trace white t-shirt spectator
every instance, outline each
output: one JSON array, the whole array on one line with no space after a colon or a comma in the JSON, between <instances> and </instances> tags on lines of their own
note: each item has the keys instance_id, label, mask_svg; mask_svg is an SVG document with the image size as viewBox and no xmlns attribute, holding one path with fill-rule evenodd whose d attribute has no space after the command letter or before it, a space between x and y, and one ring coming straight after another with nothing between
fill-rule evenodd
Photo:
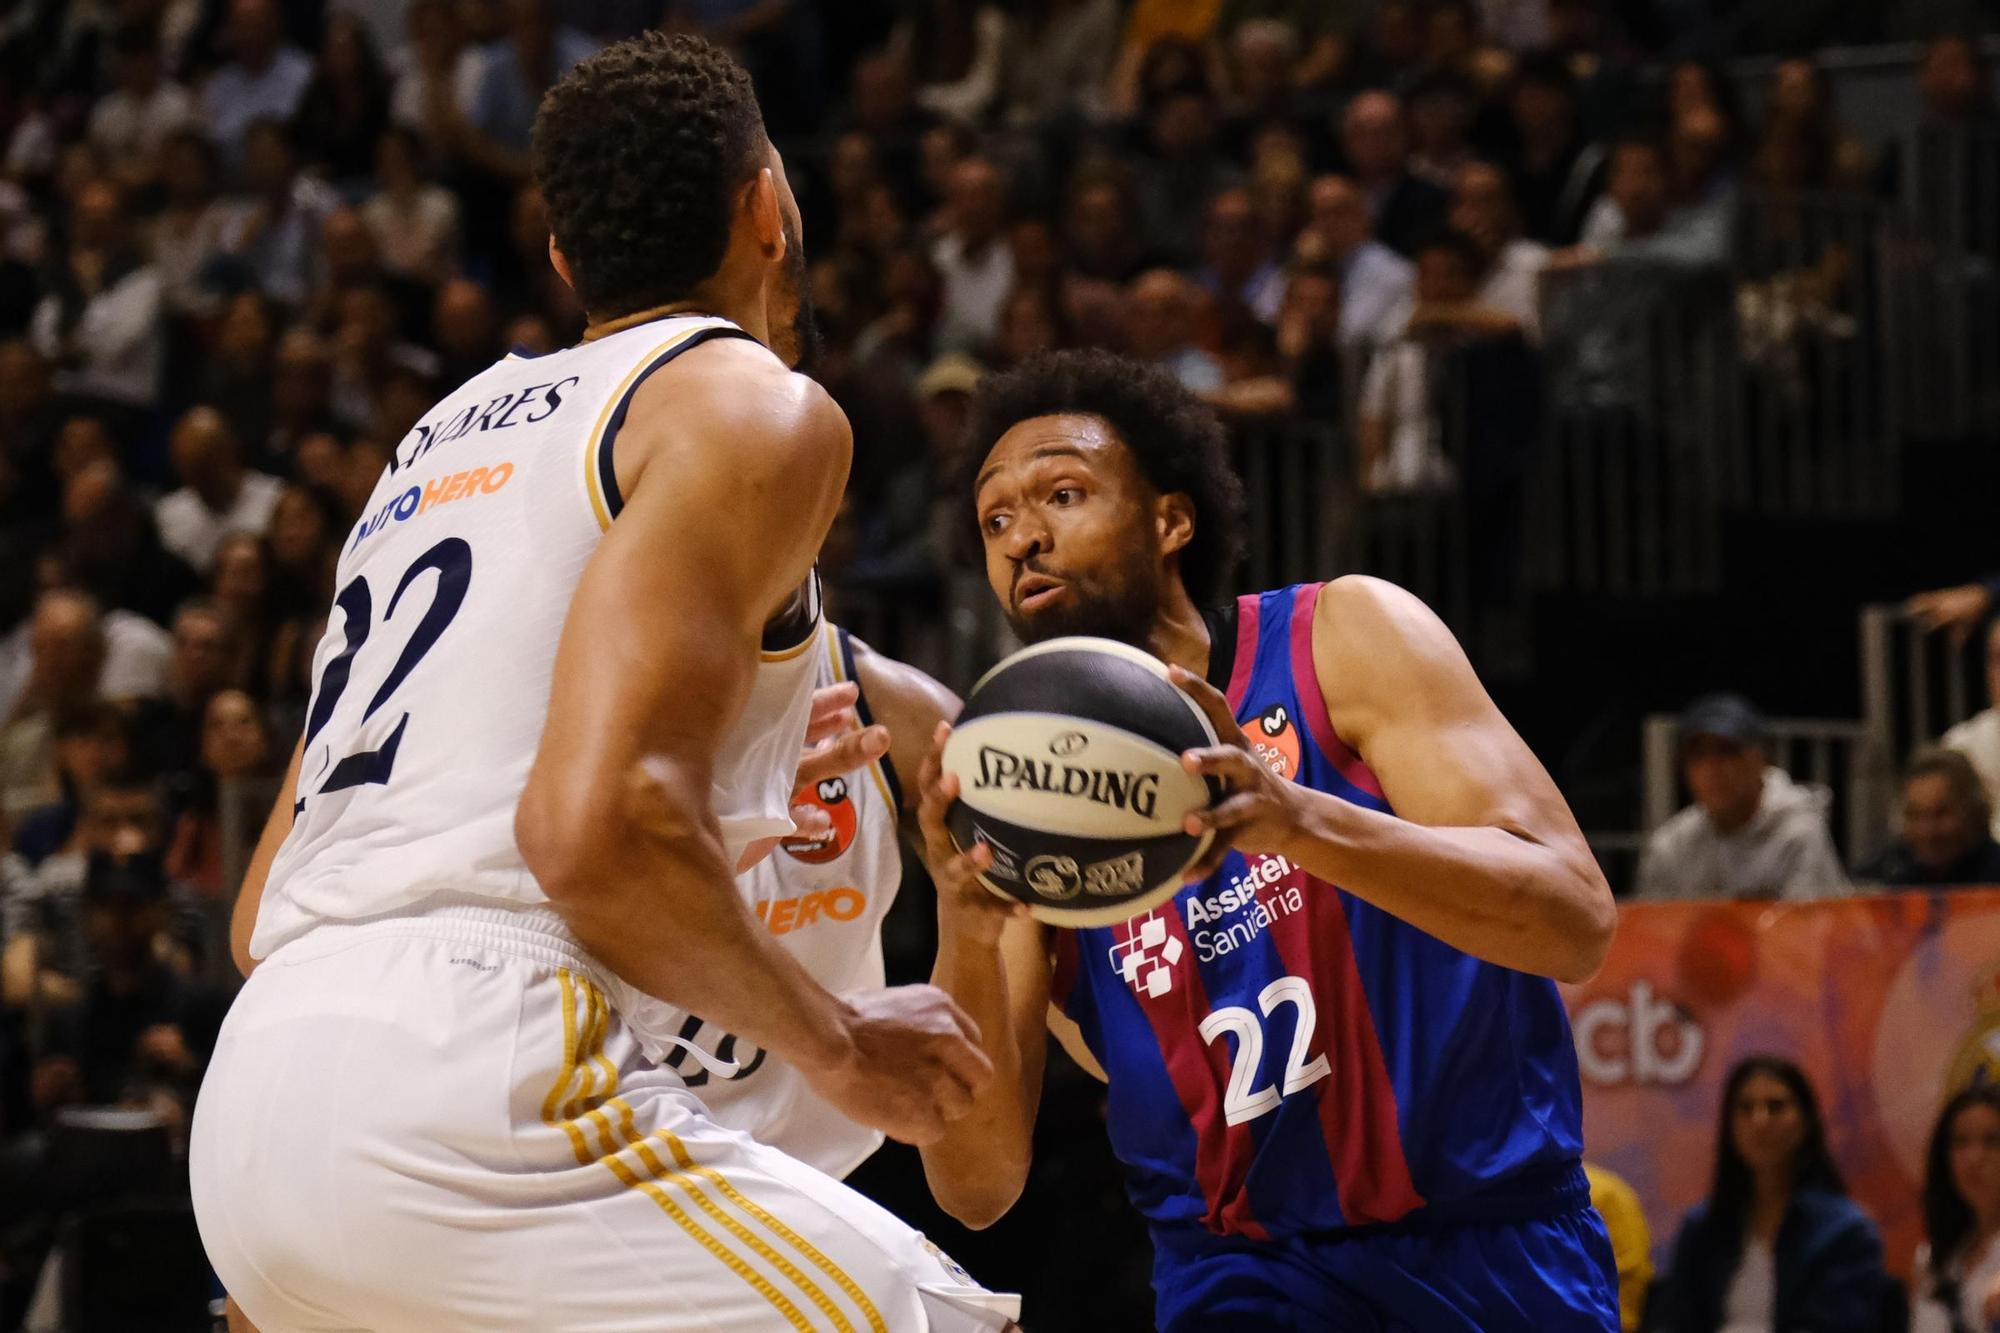
<instances>
[{"instance_id":1,"label":"white t-shirt spectator","mask_svg":"<svg viewBox=\"0 0 2000 1333\"><path fill-rule=\"evenodd\" d=\"M1637 895L1653 899L1746 898L1813 899L1843 894L1850 884L1834 848L1825 817L1831 795L1822 788L1797 784L1780 767L1769 766L1757 810L1745 826L1724 835L1699 805L1692 805L1667 820L1648 838L1638 871Z\"/></svg>"},{"instance_id":2,"label":"white t-shirt spectator","mask_svg":"<svg viewBox=\"0 0 2000 1333\"><path fill-rule=\"evenodd\" d=\"M202 103L212 132L226 160L234 163L249 125L266 117L288 122L293 116L312 77L312 61L295 47L282 46L262 73L254 73L234 61L217 70L203 88Z\"/></svg>"},{"instance_id":3,"label":"white t-shirt spectator","mask_svg":"<svg viewBox=\"0 0 2000 1333\"><path fill-rule=\"evenodd\" d=\"M1378 241L1368 240L1357 247L1340 268L1341 301L1338 332L1339 341L1344 347L1383 346L1401 337L1414 304L1415 266Z\"/></svg>"},{"instance_id":4,"label":"white t-shirt spectator","mask_svg":"<svg viewBox=\"0 0 2000 1333\"><path fill-rule=\"evenodd\" d=\"M1531 343L1539 342L1539 279L1549 262L1550 250L1536 241L1518 238L1505 244L1477 294L1477 303L1506 312L1521 321L1523 336Z\"/></svg>"},{"instance_id":5,"label":"white t-shirt spectator","mask_svg":"<svg viewBox=\"0 0 2000 1333\"><path fill-rule=\"evenodd\" d=\"M196 314L208 312L217 304L217 295L204 285L204 273L224 249L225 240L237 216L233 205L216 202L189 217L164 214L152 224L150 251L153 265L159 275L167 308L174 313Z\"/></svg>"},{"instance_id":6,"label":"white t-shirt spectator","mask_svg":"<svg viewBox=\"0 0 2000 1333\"><path fill-rule=\"evenodd\" d=\"M1940 740L1943 745L1964 755L1977 773L1994 809L1992 828L1996 838L2000 838L2000 707L1991 707L1950 728Z\"/></svg>"},{"instance_id":7,"label":"white t-shirt spectator","mask_svg":"<svg viewBox=\"0 0 2000 1333\"><path fill-rule=\"evenodd\" d=\"M93 146L112 160L155 154L171 134L201 121L201 110L192 92L178 84L163 80L148 97L138 98L119 88L106 95L97 105L89 120L88 137Z\"/></svg>"},{"instance_id":8,"label":"white t-shirt spectator","mask_svg":"<svg viewBox=\"0 0 2000 1333\"><path fill-rule=\"evenodd\" d=\"M948 233L935 243L932 256L942 280L943 312L938 334L939 350L978 354L996 335L1005 300L1014 287L1015 274L1011 249L1001 237L988 242L983 254L976 258L967 257L960 237Z\"/></svg>"},{"instance_id":9,"label":"white t-shirt spectator","mask_svg":"<svg viewBox=\"0 0 2000 1333\"><path fill-rule=\"evenodd\" d=\"M390 107L392 119L428 138L430 130L427 115L424 74L408 47L399 49L398 71L391 96ZM481 49L468 45L458 55L451 76L452 97L459 113L470 120L484 75L486 55Z\"/></svg>"},{"instance_id":10,"label":"white t-shirt spectator","mask_svg":"<svg viewBox=\"0 0 2000 1333\"><path fill-rule=\"evenodd\" d=\"M1431 361L1425 345L1405 338L1382 350L1372 359L1363 381L1358 414L1365 420L1380 423L1386 447L1369 465L1360 482L1364 490L1372 494L1402 494L1443 490L1451 486L1455 473L1442 448L1442 429L1433 399Z\"/></svg>"},{"instance_id":11,"label":"white t-shirt spectator","mask_svg":"<svg viewBox=\"0 0 2000 1333\"><path fill-rule=\"evenodd\" d=\"M163 322L164 291L157 271L149 265L136 267L85 303L73 327L64 331L62 304L56 295L45 297L35 310L30 325L31 340L44 356L62 366L54 380L59 392L101 397L138 408L151 408L158 401L164 356ZM64 365L72 350L76 361Z\"/></svg>"},{"instance_id":12,"label":"white t-shirt spectator","mask_svg":"<svg viewBox=\"0 0 2000 1333\"><path fill-rule=\"evenodd\" d=\"M456 250L461 215L455 196L442 187L426 184L404 200L383 191L363 204L361 214L375 241L382 266L390 272L435 286L451 276L451 262Z\"/></svg>"},{"instance_id":13,"label":"white t-shirt spectator","mask_svg":"<svg viewBox=\"0 0 2000 1333\"><path fill-rule=\"evenodd\" d=\"M239 533L263 535L284 487L276 478L254 471L246 471L234 502L224 511L211 510L194 490L184 486L162 497L156 504L156 520L162 544L205 577L209 571L218 547L225 537Z\"/></svg>"},{"instance_id":14,"label":"white t-shirt spectator","mask_svg":"<svg viewBox=\"0 0 2000 1333\"><path fill-rule=\"evenodd\" d=\"M165 629L143 615L119 607L105 612L102 623L105 643L105 662L100 672L98 693L113 702L142 698L158 698L165 693L173 646L172 637Z\"/></svg>"},{"instance_id":15,"label":"white t-shirt spectator","mask_svg":"<svg viewBox=\"0 0 2000 1333\"><path fill-rule=\"evenodd\" d=\"M1914 1279L1909 1333L1953 1333L1955 1313L1965 1328L1978 1330L1984 1328L1983 1306L1987 1292L2000 1282L2000 1243L1989 1242L1974 1254L1960 1256L1948 1267L1958 1280L1958 1310L1954 1312L1941 1298L1930 1277L1930 1247L1926 1242L1918 1245L1912 1269ZM1968 1266L1967 1258L1975 1261Z\"/></svg>"}]
</instances>

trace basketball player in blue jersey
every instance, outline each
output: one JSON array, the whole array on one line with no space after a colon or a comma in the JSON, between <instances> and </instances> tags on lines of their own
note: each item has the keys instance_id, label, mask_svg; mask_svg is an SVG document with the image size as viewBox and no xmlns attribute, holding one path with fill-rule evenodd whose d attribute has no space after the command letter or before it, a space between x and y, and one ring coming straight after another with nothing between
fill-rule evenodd
<instances>
[{"instance_id":1,"label":"basketball player in blue jersey","mask_svg":"<svg viewBox=\"0 0 2000 1333\"><path fill-rule=\"evenodd\" d=\"M1216 415L1161 373L1101 352L1049 354L985 384L974 401L966 461L988 578L1014 628L1028 642L1075 633L1105 635L1151 650L1210 716L1224 744L1183 756L1187 767L1226 783L1227 796L1189 822L1219 839L1177 898L1117 927L1050 931L975 883L991 853L957 854L943 820L957 789L932 756L922 775L922 823L940 894L941 942L934 977L980 1024L998 1073L969 1114L922 1151L939 1202L970 1225L987 1225L1013 1204L1027 1171L1047 1023L1083 1063L1108 1079L1108 1134L1156 1245L1157 1323L1171 1333L1395 1330L1399 1333L1562 1333L1619 1328L1611 1252L1581 1169L1580 1091L1570 1028L1554 980L1583 980L1601 964L1616 922L1612 897L1557 787L1486 695L1452 635L1414 596L1370 578L1301 585L1218 603L1240 542L1243 502Z\"/></svg>"}]
</instances>

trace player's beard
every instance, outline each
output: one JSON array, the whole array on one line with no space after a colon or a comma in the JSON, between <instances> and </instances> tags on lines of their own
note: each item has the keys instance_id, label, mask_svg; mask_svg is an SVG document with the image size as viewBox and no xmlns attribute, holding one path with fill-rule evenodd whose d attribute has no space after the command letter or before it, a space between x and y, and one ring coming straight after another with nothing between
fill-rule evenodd
<instances>
[{"instance_id":1,"label":"player's beard","mask_svg":"<svg viewBox=\"0 0 2000 1333\"><path fill-rule=\"evenodd\" d=\"M790 341L789 356L784 357L792 369L809 376L818 368L823 352L823 342L812 303L806 260L797 227L787 220L783 225L787 251L782 280L784 292L795 304L789 335Z\"/></svg>"},{"instance_id":2,"label":"player's beard","mask_svg":"<svg viewBox=\"0 0 2000 1333\"><path fill-rule=\"evenodd\" d=\"M1064 581L1069 595L1044 610L1023 614L1009 603L1004 614L1019 639L1029 644L1069 635L1092 635L1106 638L1147 649L1161 602L1160 572L1156 558L1147 548L1134 544L1120 563L1087 577L1055 568L1039 571Z\"/></svg>"}]
</instances>

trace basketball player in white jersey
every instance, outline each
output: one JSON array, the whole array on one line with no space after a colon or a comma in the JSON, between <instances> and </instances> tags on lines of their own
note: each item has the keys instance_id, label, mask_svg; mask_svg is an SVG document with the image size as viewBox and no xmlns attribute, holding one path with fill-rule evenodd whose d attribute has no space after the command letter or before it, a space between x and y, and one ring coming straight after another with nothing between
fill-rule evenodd
<instances>
[{"instance_id":1,"label":"basketball player in white jersey","mask_svg":"<svg viewBox=\"0 0 2000 1333\"><path fill-rule=\"evenodd\" d=\"M823 986L836 993L883 985L882 924L896 897L903 870L899 833L915 829L916 787L903 776L917 774L937 725L958 715L957 696L923 672L875 652L837 626L825 624L815 655L822 696L836 703L835 687L858 688L848 714L828 713L829 744L847 743L845 753L814 758L823 777L802 781L793 796L795 813L812 812L817 831L789 838L739 878L756 916L781 946ZM837 1178L845 1177L881 1145L882 1132L857 1123L821 1098L798 1070L694 1019L680 1034L696 1049L668 1053L666 1064L682 1069L714 1118ZM831 728L843 721L851 729L836 743ZM887 744L855 744L886 732Z\"/></svg>"},{"instance_id":2,"label":"basketball player in white jersey","mask_svg":"<svg viewBox=\"0 0 2000 1333\"><path fill-rule=\"evenodd\" d=\"M447 397L406 437L344 547L305 731L238 904L254 969L224 1028L195 1112L189 1165L209 1258L251 1323L279 1330L972 1330L1005 1328L1015 1302L984 1291L906 1225L809 1167L716 1124L670 1054L709 1058L681 1034L692 1016L796 1068L805 1086L849 1119L919 1144L934 1139L992 1073L975 1029L929 986L831 994L786 953L741 895L732 875L794 829L788 806L822 643L812 563L843 486L851 446L844 417L816 385L789 370L806 343L797 211L743 70L703 41L649 34L584 61L546 97L535 125L536 175L549 204L552 260L591 313L584 343L538 359L506 358Z\"/></svg>"}]
</instances>

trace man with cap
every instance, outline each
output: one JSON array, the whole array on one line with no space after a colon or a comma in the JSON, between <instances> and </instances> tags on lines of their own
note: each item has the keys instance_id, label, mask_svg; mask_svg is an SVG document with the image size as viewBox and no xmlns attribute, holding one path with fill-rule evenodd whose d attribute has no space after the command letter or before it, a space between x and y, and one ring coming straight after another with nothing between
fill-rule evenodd
<instances>
[{"instance_id":1,"label":"man with cap","mask_svg":"<svg viewBox=\"0 0 2000 1333\"><path fill-rule=\"evenodd\" d=\"M1849 885L1826 823L1827 792L1797 784L1780 768L1769 763L1765 721L1753 705L1737 694L1714 694L1699 699L1684 712L1678 725L1680 770L1695 801L1656 829L1646 843L1638 873L1637 894L1645 898L1678 899L1706 897L1807 899L1844 892Z\"/></svg>"}]
</instances>

